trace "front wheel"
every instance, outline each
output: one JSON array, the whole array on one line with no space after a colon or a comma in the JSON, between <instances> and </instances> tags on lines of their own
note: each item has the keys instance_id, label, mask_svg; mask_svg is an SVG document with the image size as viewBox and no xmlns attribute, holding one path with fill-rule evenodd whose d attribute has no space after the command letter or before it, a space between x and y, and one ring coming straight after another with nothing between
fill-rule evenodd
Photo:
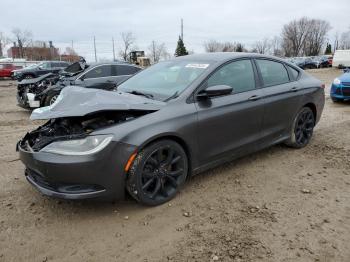
<instances>
[{"instance_id":1,"label":"front wheel","mask_svg":"<svg viewBox=\"0 0 350 262\"><path fill-rule=\"evenodd\" d=\"M44 104L44 106L49 106L51 105L56 101L59 94L55 93L51 94L49 94L46 98Z\"/></svg>"},{"instance_id":2,"label":"front wheel","mask_svg":"<svg viewBox=\"0 0 350 262\"><path fill-rule=\"evenodd\" d=\"M303 107L299 112L293 122L293 124L290 133L290 138L286 141L285 145L295 148L301 148L306 146L310 141L313 134L313 130L315 125L315 117L312 111L309 107Z\"/></svg>"},{"instance_id":3,"label":"front wheel","mask_svg":"<svg viewBox=\"0 0 350 262\"><path fill-rule=\"evenodd\" d=\"M139 202L143 204L154 206L167 202L175 196L185 181L188 173L188 158L183 148L177 143L171 140L161 140L148 146L139 152L134 161L128 173L128 177L126 183L126 187L131 196Z\"/></svg>"}]
</instances>

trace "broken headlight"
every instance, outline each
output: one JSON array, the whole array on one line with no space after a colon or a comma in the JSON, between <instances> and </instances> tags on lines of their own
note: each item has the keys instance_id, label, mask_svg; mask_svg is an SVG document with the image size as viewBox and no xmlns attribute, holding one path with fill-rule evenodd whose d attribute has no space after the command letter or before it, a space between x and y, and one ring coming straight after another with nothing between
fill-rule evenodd
<instances>
[{"instance_id":1,"label":"broken headlight","mask_svg":"<svg viewBox=\"0 0 350 262\"><path fill-rule=\"evenodd\" d=\"M61 141L53 142L48 145L39 151L46 152L58 154L63 155L88 155L96 153L100 151L106 147L110 143L112 139L112 135L98 135L94 136L87 136L86 138L80 139Z\"/></svg>"}]
</instances>

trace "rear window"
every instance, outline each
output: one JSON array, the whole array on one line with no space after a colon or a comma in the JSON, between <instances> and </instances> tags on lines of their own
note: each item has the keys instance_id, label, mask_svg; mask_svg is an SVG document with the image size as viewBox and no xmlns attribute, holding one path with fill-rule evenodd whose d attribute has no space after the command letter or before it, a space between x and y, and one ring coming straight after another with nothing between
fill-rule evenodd
<instances>
[{"instance_id":1,"label":"rear window","mask_svg":"<svg viewBox=\"0 0 350 262\"><path fill-rule=\"evenodd\" d=\"M283 64L275 61L258 59L257 62L260 71L263 79L264 85L265 86L270 86L282 84L289 82L289 78L288 73L286 69Z\"/></svg>"}]
</instances>

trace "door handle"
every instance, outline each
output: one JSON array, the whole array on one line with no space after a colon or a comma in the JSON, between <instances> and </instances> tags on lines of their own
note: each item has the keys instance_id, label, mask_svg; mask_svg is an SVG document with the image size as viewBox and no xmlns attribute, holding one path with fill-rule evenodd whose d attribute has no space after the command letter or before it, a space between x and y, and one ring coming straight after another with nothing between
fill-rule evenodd
<instances>
[{"instance_id":1,"label":"door handle","mask_svg":"<svg viewBox=\"0 0 350 262\"><path fill-rule=\"evenodd\" d=\"M247 99L250 101L255 101L261 98L259 97L261 96L255 95L252 96Z\"/></svg>"},{"instance_id":2,"label":"door handle","mask_svg":"<svg viewBox=\"0 0 350 262\"><path fill-rule=\"evenodd\" d=\"M295 92L299 91L298 90L298 88L296 87L294 87L290 89L290 91Z\"/></svg>"}]
</instances>

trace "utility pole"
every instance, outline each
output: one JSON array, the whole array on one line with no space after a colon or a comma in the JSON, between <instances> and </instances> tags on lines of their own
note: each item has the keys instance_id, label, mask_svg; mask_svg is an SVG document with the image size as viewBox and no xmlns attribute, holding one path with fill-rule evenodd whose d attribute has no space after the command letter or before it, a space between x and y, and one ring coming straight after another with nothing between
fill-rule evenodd
<instances>
[{"instance_id":1,"label":"utility pole","mask_svg":"<svg viewBox=\"0 0 350 262\"><path fill-rule=\"evenodd\" d=\"M181 38L183 42L183 20L181 17Z\"/></svg>"},{"instance_id":2,"label":"utility pole","mask_svg":"<svg viewBox=\"0 0 350 262\"><path fill-rule=\"evenodd\" d=\"M71 42L71 46L72 50L74 50L73 39Z\"/></svg>"},{"instance_id":3,"label":"utility pole","mask_svg":"<svg viewBox=\"0 0 350 262\"><path fill-rule=\"evenodd\" d=\"M95 58L95 62L97 62L97 59L96 48L95 35L94 37L94 50Z\"/></svg>"},{"instance_id":4,"label":"utility pole","mask_svg":"<svg viewBox=\"0 0 350 262\"><path fill-rule=\"evenodd\" d=\"M112 40L113 54L113 60L114 62L116 58L115 57L115 48L114 43L114 39L112 36Z\"/></svg>"}]
</instances>

